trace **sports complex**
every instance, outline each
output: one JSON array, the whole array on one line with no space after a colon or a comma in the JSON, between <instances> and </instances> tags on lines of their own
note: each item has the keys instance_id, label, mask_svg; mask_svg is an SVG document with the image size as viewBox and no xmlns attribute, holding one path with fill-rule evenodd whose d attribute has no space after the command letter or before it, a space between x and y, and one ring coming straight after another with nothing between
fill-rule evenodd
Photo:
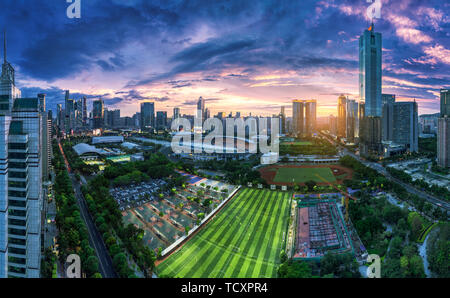
<instances>
[{"instance_id":1,"label":"sports complex","mask_svg":"<svg viewBox=\"0 0 450 298\"><path fill-rule=\"evenodd\" d=\"M336 164L322 165L281 165L278 164L264 167L259 170L263 179L270 185L287 185L291 186L299 184L304 184L308 181L313 181L320 185L326 185L330 183L341 183L346 179L351 179L352 175L352 170Z\"/></svg>"},{"instance_id":2,"label":"sports complex","mask_svg":"<svg viewBox=\"0 0 450 298\"><path fill-rule=\"evenodd\" d=\"M289 212L292 200L292 193L275 191L244 188L237 193L219 213L180 248L171 254L157 265L157 272L159 276L196 278L202 277L219 278L241 278L276 277L280 254L284 248L289 219Z\"/></svg>"}]
</instances>

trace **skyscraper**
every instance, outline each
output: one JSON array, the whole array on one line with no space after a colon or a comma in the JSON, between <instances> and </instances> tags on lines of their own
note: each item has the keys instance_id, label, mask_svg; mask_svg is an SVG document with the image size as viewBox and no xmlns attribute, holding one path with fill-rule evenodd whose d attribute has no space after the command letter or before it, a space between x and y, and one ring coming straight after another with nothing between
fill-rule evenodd
<instances>
[{"instance_id":1,"label":"skyscraper","mask_svg":"<svg viewBox=\"0 0 450 298\"><path fill-rule=\"evenodd\" d=\"M173 119L176 119L180 117L180 109L177 107L176 106L173 110Z\"/></svg>"},{"instance_id":2,"label":"skyscraper","mask_svg":"<svg viewBox=\"0 0 450 298\"><path fill-rule=\"evenodd\" d=\"M346 123L347 117L347 99L344 95L340 95L338 98L338 109L337 130L337 136L340 137L345 138L347 135L347 121Z\"/></svg>"},{"instance_id":3,"label":"skyscraper","mask_svg":"<svg viewBox=\"0 0 450 298\"><path fill-rule=\"evenodd\" d=\"M393 109L394 109L393 105L395 102L395 95L389 94L382 94L382 140L385 141L392 141L393 133Z\"/></svg>"},{"instance_id":4,"label":"skyscraper","mask_svg":"<svg viewBox=\"0 0 450 298\"><path fill-rule=\"evenodd\" d=\"M352 142L354 143L357 136L357 131L359 123L358 118L358 103L354 100L346 99L346 121L345 119L346 125L346 138L348 142Z\"/></svg>"},{"instance_id":5,"label":"skyscraper","mask_svg":"<svg viewBox=\"0 0 450 298\"><path fill-rule=\"evenodd\" d=\"M438 127L437 150L437 162L439 166L445 168L450 167L450 89L440 89L440 116L438 119Z\"/></svg>"},{"instance_id":6,"label":"skyscraper","mask_svg":"<svg viewBox=\"0 0 450 298\"><path fill-rule=\"evenodd\" d=\"M64 113L64 109L62 108L62 104L57 104L57 108L56 123L58 127L59 130L64 129L64 118L65 120Z\"/></svg>"},{"instance_id":7,"label":"skyscraper","mask_svg":"<svg viewBox=\"0 0 450 298\"><path fill-rule=\"evenodd\" d=\"M374 32L374 26L372 23L371 27L362 34L359 39L359 88L360 100L364 105L364 114L361 118L360 125L360 154L364 156L374 155L377 156L381 153L382 148L381 143L381 127L382 105L382 98L381 93L382 87L381 83L382 67L382 44L381 33Z\"/></svg>"},{"instance_id":8,"label":"skyscraper","mask_svg":"<svg viewBox=\"0 0 450 298\"><path fill-rule=\"evenodd\" d=\"M285 134L286 132L286 122L285 107L283 106L282 105L281 110L279 115L280 119L280 132L281 134ZM240 118L240 112L237 112L236 114L236 118Z\"/></svg>"},{"instance_id":9,"label":"skyscraper","mask_svg":"<svg viewBox=\"0 0 450 298\"><path fill-rule=\"evenodd\" d=\"M157 112L156 123L156 127L159 129L165 129L167 126L167 112L165 111L159 111Z\"/></svg>"},{"instance_id":10,"label":"skyscraper","mask_svg":"<svg viewBox=\"0 0 450 298\"><path fill-rule=\"evenodd\" d=\"M42 155L42 172L43 180L46 181L48 180L51 164L51 137L52 131L51 127L52 121L51 116L46 110L46 103L45 94L38 94L38 98L39 102L40 112L42 119L42 151L41 149Z\"/></svg>"},{"instance_id":11,"label":"skyscraper","mask_svg":"<svg viewBox=\"0 0 450 298\"><path fill-rule=\"evenodd\" d=\"M155 121L154 103L152 102L143 102L145 103L141 103L140 110L140 125L142 129L146 127L154 127Z\"/></svg>"},{"instance_id":12,"label":"skyscraper","mask_svg":"<svg viewBox=\"0 0 450 298\"><path fill-rule=\"evenodd\" d=\"M311 134L315 131L316 127L316 107L317 103L316 100L293 100L293 125L294 133L298 136Z\"/></svg>"},{"instance_id":13,"label":"skyscraper","mask_svg":"<svg viewBox=\"0 0 450 298\"><path fill-rule=\"evenodd\" d=\"M96 129L100 129L104 127L104 104L102 99L100 99L93 102L93 128Z\"/></svg>"},{"instance_id":14,"label":"skyscraper","mask_svg":"<svg viewBox=\"0 0 450 298\"><path fill-rule=\"evenodd\" d=\"M87 126L88 122L87 107L87 100L85 95L82 100L82 123L84 127Z\"/></svg>"},{"instance_id":15,"label":"skyscraper","mask_svg":"<svg viewBox=\"0 0 450 298\"><path fill-rule=\"evenodd\" d=\"M392 121L389 121L392 128L392 135L387 139L397 144L404 145L409 152L418 152L418 107L416 102L397 102L395 103L391 103L386 105L392 106Z\"/></svg>"},{"instance_id":16,"label":"skyscraper","mask_svg":"<svg viewBox=\"0 0 450 298\"><path fill-rule=\"evenodd\" d=\"M197 103L197 110L198 116L196 117L201 117L202 119L203 122L207 117L205 113L205 101L203 97L201 96L200 96Z\"/></svg>"},{"instance_id":17,"label":"skyscraper","mask_svg":"<svg viewBox=\"0 0 450 298\"><path fill-rule=\"evenodd\" d=\"M37 98L18 98L21 92L15 87L14 68L6 61L6 40L4 45L4 61L0 78L0 157L1 161L0 166L0 277L39 277L40 273L41 251L41 212L40 207L42 203L42 151L42 114L45 104L45 97L41 95Z\"/></svg>"}]
</instances>

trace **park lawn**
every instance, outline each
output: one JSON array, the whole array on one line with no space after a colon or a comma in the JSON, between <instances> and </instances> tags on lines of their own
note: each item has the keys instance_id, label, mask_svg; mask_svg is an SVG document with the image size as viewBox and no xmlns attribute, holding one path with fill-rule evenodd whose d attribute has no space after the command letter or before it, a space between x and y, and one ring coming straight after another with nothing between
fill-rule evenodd
<instances>
[{"instance_id":1,"label":"park lawn","mask_svg":"<svg viewBox=\"0 0 450 298\"><path fill-rule=\"evenodd\" d=\"M287 183L292 183L290 182L299 183L304 183L311 180L320 183L327 182L331 183L336 182L336 179L332 172L330 168L279 168L274 178L274 182Z\"/></svg>"},{"instance_id":2,"label":"park lawn","mask_svg":"<svg viewBox=\"0 0 450 298\"><path fill-rule=\"evenodd\" d=\"M291 197L290 193L266 190L260 190L244 188L220 211L218 215L192 238L180 249L163 262L157 268L157 273L163 276L196 278L200 277L219 278L243 278L276 277L277 268L280 262L280 254L285 244Z\"/></svg>"}]
</instances>

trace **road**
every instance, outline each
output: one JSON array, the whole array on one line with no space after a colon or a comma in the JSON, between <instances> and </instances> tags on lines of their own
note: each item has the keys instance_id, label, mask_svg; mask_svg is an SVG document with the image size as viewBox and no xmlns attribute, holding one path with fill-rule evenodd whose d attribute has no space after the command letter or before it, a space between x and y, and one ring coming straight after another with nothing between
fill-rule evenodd
<instances>
[{"instance_id":1,"label":"road","mask_svg":"<svg viewBox=\"0 0 450 298\"><path fill-rule=\"evenodd\" d=\"M375 170L390 180L400 185L406 189L410 193L421 197L430 203L449 212L450 210L450 203L439 199L423 191L416 188L411 185L404 182L390 175L383 166L377 163L368 161L363 159L359 156L350 151L346 148L337 143L324 134L321 133L322 136L334 145L339 147L343 155L348 155L354 158L359 161L366 166L371 168Z\"/></svg>"},{"instance_id":2,"label":"road","mask_svg":"<svg viewBox=\"0 0 450 298\"><path fill-rule=\"evenodd\" d=\"M76 179L74 175L71 171L67 160L63 150L61 144L59 144L60 149L66 164L73 187L77 201L80 211L81 216L86 225L88 232L90 246L93 247L98 259L99 263L99 267L100 273L103 278L117 278L118 276L114 269L112 260L108 250L102 238L102 236L95 225L91 215L90 214L84 197L81 191L80 184Z\"/></svg>"}]
</instances>

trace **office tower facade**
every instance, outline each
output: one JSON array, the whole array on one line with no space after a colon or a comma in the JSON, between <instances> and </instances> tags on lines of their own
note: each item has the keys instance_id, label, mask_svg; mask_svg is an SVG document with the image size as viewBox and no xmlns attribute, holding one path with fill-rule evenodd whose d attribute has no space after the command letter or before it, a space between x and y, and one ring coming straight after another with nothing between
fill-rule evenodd
<instances>
[{"instance_id":1,"label":"office tower facade","mask_svg":"<svg viewBox=\"0 0 450 298\"><path fill-rule=\"evenodd\" d=\"M205 99L201 96L200 96L197 102L197 117L201 117L203 121L207 118L207 116L205 112Z\"/></svg>"},{"instance_id":2,"label":"office tower facade","mask_svg":"<svg viewBox=\"0 0 450 298\"><path fill-rule=\"evenodd\" d=\"M35 278L40 276L41 246L40 240L41 230L42 178L41 158L42 138L42 121L41 112L44 108L45 98L41 94L39 98L19 98L20 92L15 86L14 70L6 59L6 41L5 44L5 55L0 78L0 144L0 199L0 277L24 277Z\"/></svg>"},{"instance_id":3,"label":"office tower facade","mask_svg":"<svg viewBox=\"0 0 450 298\"><path fill-rule=\"evenodd\" d=\"M135 127L142 127L140 126L141 114L138 112L134 114L132 118L133 118L133 122Z\"/></svg>"},{"instance_id":4,"label":"office tower facade","mask_svg":"<svg viewBox=\"0 0 450 298\"><path fill-rule=\"evenodd\" d=\"M440 89L440 116L438 119L438 126L437 149L437 163L440 167L445 168L450 167L450 89Z\"/></svg>"},{"instance_id":5,"label":"office tower facade","mask_svg":"<svg viewBox=\"0 0 450 298\"><path fill-rule=\"evenodd\" d=\"M158 111L156 115L156 125L157 129L165 129L167 126L167 112L165 111Z\"/></svg>"},{"instance_id":6,"label":"office tower facade","mask_svg":"<svg viewBox=\"0 0 450 298\"><path fill-rule=\"evenodd\" d=\"M337 117L330 115L328 118L328 127L330 134L336 136L337 134Z\"/></svg>"},{"instance_id":7,"label":"office tower facade","mask_svg":"<svg viewBox=\"0 0 450 298\"><path fill-rule=\"evenodd\" d=\"M143 102L145 103L141 103L140 110L140 124L141 128L150 127L154 127L155 121L155 116L154 103L152 102Z\"/></svg>"},{"instance_id":8,"label":"office tower facade","mask_svg":"<svg viewBox=\"0 0 450 298\"><path fill-rule=\"evenodd\" d=\"M379 156L382 151L382 146L381 142L382 138L381 125L382 107L381 84L382 66L382 44L381 33L374 32L374 24L359 37L359 88L360 102L364 103L364 107L363 116L360 117L360 154L364 156L372 155ZM373 131L375 129L378 131Z\"/></svg>"},{"instance_id":9,"label":"office tower facade","mask_svg":"<svg viewBox=\"0 0 450 298\"><path fill-rule=\"evenodd\" d=\"M396 96L393 94L382 94L382 106L386 104L393 104L395 102Z\"/></svg>"},{"instance_id":10,"label":"office tower facade","mask_svg":"<svg viewBox=\"0 0 450 298\"><path fill-rule=\"evenodd\" d=\"M391 94L382 94L382 141L387 141L392 140L393 128L393 105L395 102L395 95Z\"/></svg>"},{"instance_id":11,"label":"office tower facade","mask_svg":"<svg viewBox=\"0 0 450 298\"><path fill-rule=\"evenodd\" d=\"M38 94L39 106L39 111L41 115L42 119L42 148L41 152L42 160L42 176L44 181L49 180L49 176L51 164L51 151L52 149L51 142L52 126L51 128L52 122L51 116L46 110L46 94Z\"/></svg>"},{"instance_id":12,"label":"office tower facade","mask_svg":"<svg viewBox=\"0 0 450 298\"><path fill-rule=\"evenodd\" d=\"M340 95L338 98L338 103L337 132L337 136L343 138L347 137L347 121L346 123L347 117L347 99L344 95Z\"/></svg>"},{"instance_id":13,"label":"office tower facade","mask_svg":"<svg viewBox=\"0 0 450 298\"><path fill-rule=\"evenodd\" d=\"M444 115L450 116L450 89L441 89L440 92L440 113L441 117L446 116Z\"/></svg>"},{"instance_id":14,"label":"office tower facade","mask_svg":"<svg viewBox=\"0 0 450 298\"><path fill-rule=\"evenodd\" d=\"M56 124L60 130L63 129L64 129L64 110L62 106L62 104L57 104L56 120Z\"/></svg>"},{"instance_id":15,"label":"office tower facade","mask_svg":"<svg viewBox=\"0 0 450 298\"><path fill-rule=\"evenodd\" d=\"M180 117L180 109L177 107L176 106L173 110L173 119L181 118Z\"/></svg>"},{"instance_id":16,"label":"office tower facade","mask_svg":"<svg viewBox=\"0 0 450 298\"><path fill-rule=\"evenodd\" d=\"M392 121L389 121L392 128L392 136L389 136L388 140L393 142L396 144L400 144L405 146L409 152L418 152L418 107L416 102L398 102L394 103L386 104L392 107Z\"/></svg>"},{"instance_id":17,"label":"office tower facade","mask_svg":"<svg viewBox=\"0 0 450 298\"><path fill-rule=\"evenodd\" d=\"M298 136L311 134L315 131L316 127L316 108L317 104L316 100L293 100L293 129L295 130L292 132Z\"/></svg>"},{"instance_id":18,"label":"office tower facade","mask_svg":"<svg viewBox=\"0 0 450 298\"><path fill-rule=\"evenodd\" d=\"M87 99L85 95L82 100L82 123L83 127L86 127L88 124L87 104Z\"/></svg>"},{"instance_id":19,"label":"office tower facade","mask_svg":"<svg viewBox=\"0 0 450 298\"><path fill-rule=\"evenodd\" d=\"M357 132L359 124L358 117L358 111L359 107L357 102L354 100L346 99L346 138L348 142L350 142L354 143L356 139L358 136L358 132Z\"/></svg>"},{"instance_id":20,"label":"office tower facade","mask_svg":"<svg viewBox=\"0 0 450 298\"><path fill-rule=\"evenodd\" d=\"M93 102L93 128L96 129L102 129L104 126L104 103L102 99L100 99Z\"/></svg>"},{"instance_id":21,"label":"office tower facade","mask_svg":"<svg viewBox=\"0 0 450 298\"><path fill-rule=\"evenodd\" d=\"M285 134L286 132L286 120L285 107L283 106L282 105L281 110L279 115L280 119L280 132L281 134ZM237 112L236 114L236 118L240 118L240 112Z\"/></svg>"},{"instance_id":22,"label":"office tower facade","mask_svg":"<svg viewBox=\"0 0 450 298\"><path fill-rule=\"evenodd\" d=\"M80 99L75 102L75 129L77 130L81 130L83 127L83 104L82 99Z\"/></svg>"}]
</instances>

